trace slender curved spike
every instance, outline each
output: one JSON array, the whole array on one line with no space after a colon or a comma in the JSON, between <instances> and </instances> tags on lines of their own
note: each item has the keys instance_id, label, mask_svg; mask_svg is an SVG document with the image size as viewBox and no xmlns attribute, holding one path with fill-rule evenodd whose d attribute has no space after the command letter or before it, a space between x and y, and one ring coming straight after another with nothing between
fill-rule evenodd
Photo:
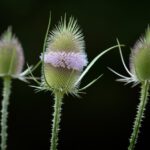
<instances>
[{"instance_id":1,"label":"slender curved spike","mask_svg":"<svg viewBox=\"0 0 150 150\"><path fill-rule=\"evenodd\" d=\"M34 80L32 76L25 77L23 76L24 77L20 76L16 78L19 78L18 79L24 82L29 83L30 83L29 80ZM33 77L36 79L37 79L37 77ZM17 77L13 77L15 78Z\"/></svg>"},{"instance_id":2,"label":"slender curved spike","mask_svg":"<svg viewBox=\"0 0 150 150\"><path fill-rule=\"evenodd\" d=\"M48 23L47 30L45 36L43 47L43 51L42 60L42 75L43 73L44 80L50 89L50 86L47 81L45 76L44 67L44 53L46 49L46 45L48 37L48 33L50 28L51 22L51 11L50 13L49 22Z\"/></svg>"},{"instance_id":3,"label":"slender curved spike","mask_svg":"<svg viewBox=\"0 0 150 150\"><path fill-rule=\"evenodd\" d=\"M28 66L26 70L25 70L20 74L18 75L21 77L28 75L30 73L29 70L31 70L33 66L30 66L26 65Z\"/></svg>"},{"instance_id":4,"label":"slender curved spike","mask_svg":"<svg viewBox=\"0 0 150 150\"><path fill-rule=\"evenodd\" d=\"M26 82L24 83L29 83L29 81L25 78L21 77L17 78L21 81Z\"/></svg>"},{"instance_id":5,"label":"slender curved spike","mask_svg":"<svg viewBox=\"0 0 150 150\"><path fill-rule=\"evenodd\" d=\"M122 78L125 79L130 78L123 75L120 74L114 70L109 67L107 67L110 71Z\"/></svg>"},{"instance_id":6,"label":"slender curved spike","mask_svg":"<svg viewBox=\"0 0 150 150\"><path fill-rule=\"evenodd\" d=\"M42 78L40 77L34 77L35 79L40 80ZM29 80L33 78L30 76L25 78L28 79L29 79Z\"/></svg>"},{"instance_id":7,"label":"slender curved spike","mask_svg":"<svg viewBox=\"0 0 150 150\"><path fill-rule=\"evenodd\" d=\"M133 82L130 78L125 78L127 79L117 79L116 81L120 82L124 82L124 85L126 85Z\"/></svg>"},{"instance_id":8,"label":"slender curved spike","mask_svg":"<svg viewBox=\"0 0 150 150\"><path fill-rule=\"evenodd\" d=\"M134 76L132 74L127 67L125 63L121 49L120 44L118 38L117 41L119 47L119 51L121 59L122 62L125 69L130 76Z\"/></svg>"},{"instance_id":9,"label":"slender curved spike","mask_svg":"<svg viewBox=\"0 0 150 150\"><path fill-rule=\"evenodd\" d=\"M42 62L41 60L39 61L38 62L31 70L32 73L35 71Z\"/></svg>"},{"instance_id":10,"label":"slender curved spike","mask_svg":"<svg viewBox=\"0 0 150 150\"><path fill-rule=\"evenodd\" d=\"M47 91L47 88L40 87L38 86L31 85L29 86L35 88L35 91L38 92L43 91Z\"/></svg>"},{"instance_id":11,"label":"slender curved spike","mask_svg":"<svg viewBox=\"0 0 150 150\"><path fill-rule=\"evenodd\" d=\"M78 82L79 84L82 79L88 72L91 68L97 61L100 57L101 57L106 53L111 50L118 47L118 45L114 45L116 46L113 46L105 50L95 57L91 62L86 68L83 72L79 78L76 83L77 86L78 84Z\"/></svg>"},{"instance_id":12,"label":"slender curved spike","mask_svg":"<svg viewBox=\"0 0 150 150\"><path fill-rule=\"evenodd\" d=\"M135 82L132 86L132 88L139 84L141 82Z\"/></svg>"},{"instance_id":13,"label":"slender curved spike","mask_svg":"<svg viewBox=\"0 0 150 150\"><path fill-rule=\"evenodd\" d=\"M128 78L122 78L116 79L116 81L123 82L127 82L128 83L132 82L132 79L127 77Z\"/></svg>"},{"instance_id":14,"label":"slender curved spike","mask_svg":"<svg viewBox=\"0 0 150 150\"><path fill-rule=\"evenodd\" d=\"M78 90L81 91L82 91L86 89L92 85L104 75L102 73L99 77L93 80L85 86L82 88Z\"/></svg>"},{"instance_id":15,"label":"slender curved spike","mask_svg":"<svg viewBox=\"0 0 150 150\"><path fill-rule=\"evenodd\" d=\"M27 83L30 83L29 80L39 79L41 78L37 77L34 77L34 79L33 78L32 76L27 76L29 77L18 77L16 78ZM14 78L15 78L15 77L14 76ZM36 80L36 81L37 81L38 80ZM40 82L39 81L39 83L40 83Z\"/></svg>"},{"instance_id":16,"label":"slender curved spike","mask_svg":"<svg viewBox=\"0 0 150 150\"><path fill-rule=\"evenodd\" d=\"M32 70L28 70L30 71L31 78L39 85L41 84L34 76L31 71ZM29 68L28 64L27 65Z\"/></svg>"}]
</instances>

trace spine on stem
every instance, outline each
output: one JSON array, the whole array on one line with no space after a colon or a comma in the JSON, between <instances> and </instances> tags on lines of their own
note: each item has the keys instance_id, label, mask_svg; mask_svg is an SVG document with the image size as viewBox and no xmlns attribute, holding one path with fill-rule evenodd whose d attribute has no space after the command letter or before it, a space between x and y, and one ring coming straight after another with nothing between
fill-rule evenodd
<instances>
[{"instance_id":1,"label":"spine on stem","mask_svg":"<svg viewBox=\"0 0 150 150\"><path fill-rule=\"evenodd\" d=\"M1 150L6 150L7 146L7 136L8 136L7 132L8 124L7 126L8 112L9 98L11 91L11 78L9 77L4 77L4 81L3 94L2 106L1 113Z\"/></svg>"},{"instance_id":2,"label":"spine on stem","mask_svg":"<svg viewBox=\"0 0 150 150\"><path fill-rule=\"evenodd\" d=\"M149 93L148 94L149 88L149 84L147 80L146 81L142 83L141 89L141 93L140 102L137 109L137 113L134 124L133 129L133 131L130 139L130 143L128 149L129 150L134 150L135 146L138 136L141 125L142 119L144 117L144 113L148 99Z\"/></svg>"}]
</instances>

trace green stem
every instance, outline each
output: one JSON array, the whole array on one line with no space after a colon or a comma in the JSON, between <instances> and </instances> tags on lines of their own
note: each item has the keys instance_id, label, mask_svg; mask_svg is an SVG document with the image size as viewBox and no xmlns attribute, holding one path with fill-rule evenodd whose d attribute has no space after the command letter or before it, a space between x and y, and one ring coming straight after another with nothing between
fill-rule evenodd
<instances>
[{"instance_id":1,"label":"green stem","mask_svg":"<svg viewBox=\"0 0 150 150\"><path fill-rule=\"evenodd\" d=\"M8 137L7 130L8 126L7 125L8 112L9 98L11 91L11 78L9 77L4 77L4 81L3 94L2 106L1 115L1 150L6 150L7 146L7 135Z\"/></svg>"},{"instance_id":2,"label":"green stem","mask_svg":"<svg viewBox=\"0 0 150 150\"><path fill-rule=\"evenodd\" d=\"M54 94L55 98L55 102L54 109L54 113L53 118L54 116L53 120L52 131L51 143L51 147L50 150L57 150L58 140L59 125L61 118L60 119L61 115L61 110L63 95L65 95L61 92L57 91L54 93L55 95Z\"/></svg>"},{"instance_id":3,"label":"green stem","mask_svg":"<svg viewBox=\"0 0 150 150\"><path fill-rule=\"evenodd\" d=\"M133 128L133 131L130 139L130 143L128 149L129 150L134 150L137 139L138 138L139 130L141 126L142 118L144 117L144 113L145 109L148 99L149 84L148 81L146 81L142 83L141 89L141 93L140 102L138 106L137 114L135 120Z\"/></svg>"}]
</instances>

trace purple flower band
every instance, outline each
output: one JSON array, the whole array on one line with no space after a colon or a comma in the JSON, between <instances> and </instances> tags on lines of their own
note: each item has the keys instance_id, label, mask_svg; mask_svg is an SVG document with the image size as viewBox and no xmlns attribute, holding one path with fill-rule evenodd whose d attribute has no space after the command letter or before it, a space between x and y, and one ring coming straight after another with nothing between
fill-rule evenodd
<instances>
[{"instance_id":1,"label":"purple flower band","mask_svg":"<svg viewBox=\"0 0 150 150\"><path fill-rule=\"evenodd\" d=\"M87 65L87 63L88 63L86 54L82 52L83 53L79 52L77 53L71 52L68 53L64 52L47 52L49 53L45 53L44 56L44 62L47 63L48 63L55 67L60 67L70 69L81 71L82 71L83 67Z\"/></svg>"}]
</instances>

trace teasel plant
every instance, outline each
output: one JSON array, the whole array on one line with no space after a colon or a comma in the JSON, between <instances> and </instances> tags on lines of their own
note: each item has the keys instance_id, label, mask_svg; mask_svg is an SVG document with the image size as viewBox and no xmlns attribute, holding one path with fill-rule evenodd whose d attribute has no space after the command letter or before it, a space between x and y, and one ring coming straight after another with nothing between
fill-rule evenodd
<instances>
[{"instance_id":1,"label":"teasel plant","mask_svg":"<svg viewBox=\"0 0 150 150\"><path fill-rule=\"evenodd\" d=\"M144 36L143 36L138 40L137 41L131 50L130 58L129 59L130 69L128 69L125 63L121 49L121 47L119 46L119 49L120 54L122 63L125 70L129 76L125 76L121 74L110 68L108 69L110 70L115 74L120 77L117 81L123 82L126 84L133 83L133 87L137 85L138 84L140 84L141 88L139 101L140 101L138 106L137 108L137 112L133 126L133 129L129 142L128 150L134 150L135 148L140 130L142 121L145 116L144 115L145 109L146 111L146 106L148 101L150 81L150 38L150 28L148 27ZM119 44L120 46L118 39L118 46Z\"/></svg>"},{"instance_id":2,"label":"teasel plant","mask_svg":"<svg viewBox=\"0 0 150 150\"><path fill-rule=\"evenodd\" d=\"M35 65L38 66L41 62L42 66L42 70L41 81L35 79L35 78L31 71L31 76L38 86L32 86L38 91L50 91L54 98L54 109L52 125L52 130L50 144L50 150L57 150L58 142L58 136L60 128L59 126L61 119L61 113L63 101L64 96L70 94L79 97L82 92L89 87L95 83L102 75L98 76L98 77L81 88L79 86L82 80L92 67L97 61L101 57L108 52L113 49L118 48L118 45L113 46L105 50L99 54L88 64L87 55L85 51L85 43L84 39L83 34L77 22L78 21L71 16L68 20L65 14L64 18L63 16L57 26L51 31L50 30L51 18L51 14L48 25L43 46L43 51L40 57L40 61Z\"/></svg>"},{"instance_id":3,"label":"teasel plant","mask_svg":"<svg viewBox=\"0 0 150 150\"><path fill-rule=\"evenodd\" d=\"M7 130L8 126L7 121L8 117L8 113L9 99L11 92L11 87L12 79L17 79L21 80L25 82L28 82L28 78L27 76L29 75L33 68L28 66L28 67L25 71L21 71L23 70L24 62L24 56L23 49L20 42L19 41L15 35L13 35L11 27L8 27L7 31L6 31L1 35L0 40L0 77L2 78L3 82L3 98L1 108L1 134L0 132L1 138L1 146L0 144L1 150L6 150L7 148L7 139L8 135Z\"/></svg>"}]
</instances>

